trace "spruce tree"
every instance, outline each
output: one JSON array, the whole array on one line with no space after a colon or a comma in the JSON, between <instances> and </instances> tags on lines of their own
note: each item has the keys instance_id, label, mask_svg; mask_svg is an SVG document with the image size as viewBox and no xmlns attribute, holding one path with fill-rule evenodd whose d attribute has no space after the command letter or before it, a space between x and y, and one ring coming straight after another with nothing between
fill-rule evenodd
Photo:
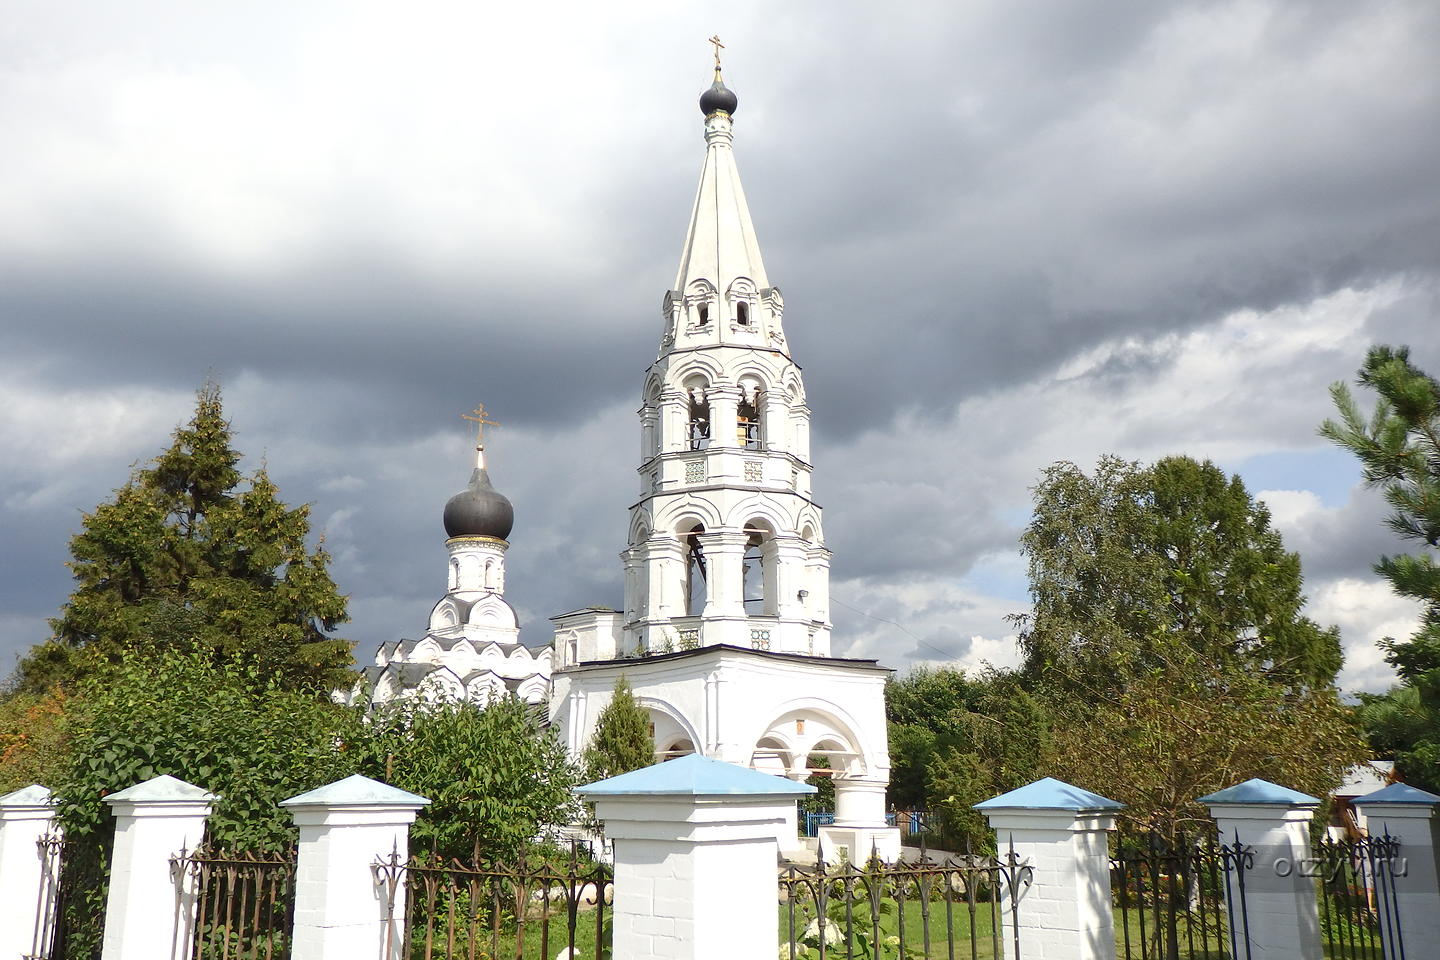
<instances>
[{"instance_id":1,"label":"spruce tree","mask_svg":"<svg viewBox=\"0 0 1440 960\"><path fill-rule=\"evenodd\" d=\"M653 737L648 714L636 701L627 680L622 676L616 682L611 700L600 714L595 731L584 757L587 776L593 780L605 779L648 766L655 762Z\"/></svg>"},{"instance_id":2,"label":"spruce tree","mask_svg":"<svg viewBox=\"0 0 1440 960\"><path fill-rule=\"evenodd\" d=\"M253 664L267 683L322 692L344 681L351 661L349 643L331 634L347 617L346 602L328 573L329 555L320 545L311 549L309 506L287 507L264 467L242 476L217 384L202 385L192 419L176 429L170 447L132 475L111 499L84 515L82 530L72 538L70 567L77 585L58 616L50 621L54 636L21 660L13 686L35 692L70 683L123 661L163 650L197 651L218 661Z\"/></svg>"},{"instance_id":3,"label":"spruce tree","mask_svg":"<svg viewBox=\"0 0 1440 960\"><path fill-rule=\"evenodd\" d=\"M1379 396L1368 419L1342 381L1331 386L1331 394L1341 418L1327 421L1320 428L1321 435L1350 450L1360 459L1366 484L1380 488L1392 511L1386 522L1400 537L1417 545L1415 553L1380 557L1373 568L1400 594L1423 603L1420 628L1409 638L1383 640L1387 661L1396 668L1404 684L1385 697L1368 697L1363 711L1374 747L1395 756L1406 779L1433 790L1440 789L1440 382L1412 364L1408 347L1371 347L1356 380Z\"/></svg>"}]
</instances>

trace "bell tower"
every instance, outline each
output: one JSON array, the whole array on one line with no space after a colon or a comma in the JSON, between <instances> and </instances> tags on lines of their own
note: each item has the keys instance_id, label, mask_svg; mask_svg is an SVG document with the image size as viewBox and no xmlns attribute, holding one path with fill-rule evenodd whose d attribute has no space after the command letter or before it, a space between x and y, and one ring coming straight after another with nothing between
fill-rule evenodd
<instances>
[{"instance_id":1,"label":"bell tower","mask_svg":"<svg viewBox=\"0 0 1440 960\"><path fill-rule=\"evenodd\" d=\"M782 326L784 299L768 278L734 158L732 128L738 97L724 85L717 61L713 85L700 97L706 149L698 188L673 288L664 294L659 354L646 373L639 416L641 437L640 498L630 509L621 654L634 656L722 645L828 657L830 650L828 599L829 553L824 545L821 511L810 495L809 413L800 368L791 357Z\"/></svg>"},{"instance_id":2,"label":"bell tower","mask_svg":"<svg viewBox=\"0 0 1440 960\"><path fill-rule=\"evenodd\" d=\"M801 370L791 357L783 326L784 299L767 274L734 159L732 129L738 98L724 85L717 52L714 82L700 97L706 154L675 281L663 298L659 351L645 373L640 402L639 496L630 507L623 610L590 607L551 617L555 630L551 723L564 730L571 755L581 756L621 676L649 717L657 761L697 753L800 780L818 772L833 778L836 792L835 823L821 829L826 848L899 855L899 832L885 823L885 793L890 771L884 705L887 670L875 661L831 656L829 563L819 506L811 499L809 416ZM794 823L776 829L782 851L798 846Z\"/></svg>"}]
</instances>

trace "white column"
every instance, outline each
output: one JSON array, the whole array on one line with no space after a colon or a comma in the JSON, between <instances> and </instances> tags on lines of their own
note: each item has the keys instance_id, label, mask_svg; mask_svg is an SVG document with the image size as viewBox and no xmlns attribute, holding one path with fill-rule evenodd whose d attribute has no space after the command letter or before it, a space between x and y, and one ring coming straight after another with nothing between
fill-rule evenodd
<instances>
[{"instance_id":1,"label":"white column","mask_svg":"<svg viewBox=\"0 0 1440 960\"><path fill-rule=\"evenodd\" d=\"M1395 862L1375 862L1376 886L1379 891L1377 909L1381 924L1386 957L1400 957L1400 943L1411 946L1407 954L1416 955L1426 945L1440 944L1440 822L1440 796L1398 782L1354 801L1367 818L1369 835L1373 838L1390 837L1399 843ZM1396 909L1393 914L1383 906L1383 891L1387 886L1394 891Z\"/></svg>"},{"instance_id":2,"label":"white column","mask_svg":"<svg viewBox=\"0 0 1440 960\"><path fill-rule=\"evenodd\" d=\"M792 444L788 435L790 424L789 405L782 388L765 392L763 399L763 427L762 438L765 450L773 452L791 451Z\"/></svg>"},{"instance_id":3,"label":"white column","mask_svg":"<svg viewBox=\"0 0 1440 960\"><path fill-rule=\"evenodd\" d=\"M660 428L660 452L675 452L689 449L689 442L687 426L689 398L685 392L677 388L667 388L661 395L659 430Z\"/></svg>"},{"instance_id":4,"label":"white column","mask_svg":"<svg viewBox=\"0 0 1440 960\"><path fill-rule=\"evenodd\" d=\"M738 386L723 385L711 387L706 394L709 401L711 421L711 447L737 448L739 444L737 429L738 423L738 407L742 394Z\"/></svg>"},{"instance_id":5,"label":"white column","mask_svg":"<svg viewBox=\"0 0 1440 960\"><path fill-rule=\"evenodd\" d=\"M1249 960L1319 960L1322 956L1315 877L1304 865L1313 860L1308 829L1320 800L1257 778L1198 799L1215 818L1221 844L1241 844L1253 854L1253 864L1243 871L1244 909L1232 901L1240 896L1239 874L1227 871L1227 910L1236 944L1244 944L1248 933Z\"/></svg>"},{"instance_id":6,"label":"white column","mask_svg":"<svg viewBox=\"0 0 1440 960\"><path fill-rule=\"evenodd\" d=\"M806 616L808 593L806 570L808 547L798 536L783 535L773 538L774 593L766 596L774 596L775 613L782 618L802 618ZM800 598L799 592L806 590L807 598ZM809 652L804 647L789 652ZM771 588L767 582L767 591Z\"/></svg>"},{"instance_id":7,"label":"white column","mask_svg":"<svg viewBox=\"0 0 1440 960\"><path fill-rule=\"evenodd\" d=\"M706 562L706 603L703 614L705 618L727 617L744 618L742 567L746 537L743 532L706 532L699 535ZM739 627L724 638L706 636L705 643L726 642L749 647L749 636L737 639Z\"/></svg>"},{"instance_id":8,"label":"white column","mask_svg":"<svg viewBox=\"0 0 1440 960\"><path fill-rule=\"evenodd\" d=\"M419 810L431 801L357 774L284 801L300 833L297 860L292 960L380 960L403 956L402 943L405 891L403 882L395 892L393 904L394 925L388 922L392 915L387 888L374 880L373 866L395 854L401 864L408 858L408 831Z\"/></svg>"},{"instance_id":9,"label":"white column","mask_svg":"<svg viewBox=\"0 0 1440 960\"><path fill-rule=\"evenodd\" d=\"M49 944L42 942L52 927L58 889L58 857L48 856L40 843L52 830L55 812L52 796L44 786L32 785L0 797L0 911L4 912L5 922L0 924L0 960L17 960L22 957L42 956Z\"/></svg>"},{"instance_id":10,"label":"white column","mask_svg":"<svg viewBox=\"0 0 1440 960\"><path fill-rule=\"evenodd\" d=\"M888 780L838 777L834 778L836 808L834 823L820 827L820 848L827 862L849 861L864 864L874 855L887 862L894 862L900 855L901 840L898 828L888 826L886 821L885 800Z\"/></svg>"},{"instance_id":11,"label":"white column","mask_svg":"<svg viewBox=\"0 0 1440 960\"><path fill-rule=\"evenodd\" d=\"M999 855L1003 861L1013 852L1018 862L1029 866L1029 883L1002 883L1000 892L1006 957L1014 960L1016 934L1025 960L1114 960L1116 954L1107 834L1114 828L1114 816L1124 805L1053 778L1047 778L975 805L996 832Z\"/></svg>"},{"instance_id":12,"label":"white column","mask_svg":"<svg viewBox=\"0 0 1440 960\"><path fill-rule=\"evenodd\" d=\"M171 776L162 775L103 798L115 815L116 825L101 960L186 960L191 954L197 898L192 874L185 870L178 879L172 878L170 859L185 850L193 850L203 842L205 823L216 797L207 791Z\"/></svg>"},{"instance_id":13,"label":"white column","mask_svg":"<svg viewBox=\"0 0 1440 960\"><path fill-rule=\"evenodd\" d=\"M686 552L684 543L674 537L662 535L651 539L648 543L646 566L648 579L646 610L643 615L646 620L661 620L685 615L683 594L686 572Z\"/></svg>"},{"instance_id":14,"label":"white column","mask_svg":"<svg viewBox=\"0 0 1440 960\"><path fill-rule=\"evenodd\" d=\"M777 957L779 946L777 927L777 833L794 811L796 798L815 791L813 787L694 754L576 789L578 794L596 803L596 814L614 845L613 956L627 960L723 960Z\"/></svg>"}]
</instances>

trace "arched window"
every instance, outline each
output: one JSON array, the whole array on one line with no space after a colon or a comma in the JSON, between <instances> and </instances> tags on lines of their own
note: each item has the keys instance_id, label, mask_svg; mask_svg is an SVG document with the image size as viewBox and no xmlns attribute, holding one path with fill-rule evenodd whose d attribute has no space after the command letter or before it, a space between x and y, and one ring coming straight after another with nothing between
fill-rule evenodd
<instances>
[{"instance_id":1,"label":"arched window","mask_svg":"<svg viewBox=\"0 0 1440 960\"><path fill-rule=\"evenodd\" d=\"M748 302L744 301L740 301L736 307L736 321L738 325L744 326L748 326L750 322L750 307Z\"/></svg>"},{"instance_id":2,"label":"arched window","mask_svg":"<svg viewBox=\"0 0 1440 960\"><path fill-rule=\"evenodd\" d=\"M709 320L709 303L703 302L697 305L697 318L699 326L704 326L708 324Z\"/></svg>"},{"instance_id":3,"label":"arched window","mask_svg":"<svg viewBox=\"0 0 1440 960\"><path fill-rule=\"evenodd\" d=\"M762 446L762 435L761 422L757 407L759 400L759 392L745 394L737 406L737 425L736 432L738 444L744 449L759 450Z\"/></svg>"},{"instance_id":4,"label":"arched window","mask_svg":"<svg viewBox=\"0 0 1440 960\"><path fill-rule=\"evenodd\" d=\"M703 388L691 388L690 393L689 413L687 429L688 445L691 450L706 449L709 445L711 436L710 405Z\"/></svg>"},{"instance_id":5,"label":"arched window","mask_svg":"<svg viewBox=\"0 0 1440 960\"><path fill-rule=\"evenodd\" d=\"M706 590L707 568L700 537L704 532L703 525L698 525L686 536L686 559L685 602L686 616L700 616L703 612L706 600Z\"/></svg>"}]
</instances>

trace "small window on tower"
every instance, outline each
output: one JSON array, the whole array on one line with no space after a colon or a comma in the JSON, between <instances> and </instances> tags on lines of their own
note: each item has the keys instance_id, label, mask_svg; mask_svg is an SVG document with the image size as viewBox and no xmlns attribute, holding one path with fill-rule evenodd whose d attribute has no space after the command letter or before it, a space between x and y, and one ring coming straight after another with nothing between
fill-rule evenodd
<instances>
[{"instance_id":1,"label":"small window on tower","mask_svg":"<svg viewBox=\"0 0 1440 960\"><path fill-rule=\"evenodd\" d=\"M742 326L748 326L750 321L749 306L747 302L742 301L737 304L736 320L738 324Z\"/></svg>"},{"instance_id":2,"label":"small window on tower","mask_svg":"<svg viewBox=\"0 0 1440 960\"><path fill-rule=\"evenodd\" d=\"M709 320L709 307L708 303L702 303L698 305L698 323L701 327L707 325Z\"/></svg>"}]
</instances>

